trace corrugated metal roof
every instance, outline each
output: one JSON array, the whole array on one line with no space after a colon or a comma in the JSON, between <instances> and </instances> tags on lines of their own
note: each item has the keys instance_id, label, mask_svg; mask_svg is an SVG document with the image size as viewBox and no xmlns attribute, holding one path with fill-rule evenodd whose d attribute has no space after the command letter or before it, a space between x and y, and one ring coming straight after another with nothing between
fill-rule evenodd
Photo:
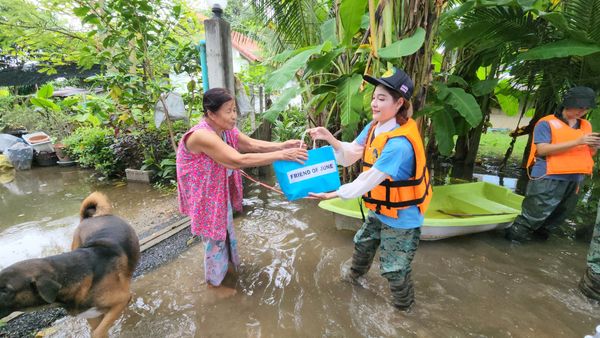
<instances>
[{"instance_id":1,"label":"corrugated metal roof","mask_svg":"<svg viewBox=\"0 0 600 338\"><path fill-rule=\"evenodd\" d=\"M12 67L0 70L0 87L5 86L28 86L36 84L39 85L60 77L69 78L76 77L85 78L96 74L100 72L100 66L95 66L88 70L79 69L76 64L71 65L55 66L56 74L49 75L45 73L38 72L39 67L35 66L21 67Z\"/></svg>"}]
</instances>

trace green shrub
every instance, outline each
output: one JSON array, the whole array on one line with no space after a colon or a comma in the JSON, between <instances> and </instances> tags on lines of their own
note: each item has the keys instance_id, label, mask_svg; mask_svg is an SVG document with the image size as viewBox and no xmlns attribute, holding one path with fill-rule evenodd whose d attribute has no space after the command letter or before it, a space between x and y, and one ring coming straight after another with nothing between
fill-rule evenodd
<instances>
[{"instance_id":1,"label":"green shrub","mask_svg":"<svg viewBox=\"0 0 600 338\"><path fill-rule=\"evenodd\" d=\"M0 130L4 128L19 128L24 127L30 132L41 131L45 132L55 139L62 139L71 133L73 129L73 125L71 121L71 117L63 111L59 111L47 110L24 103L19 103L20 99L11 96L7 97L0 97Z\"/></svg>"},{"instance_id":2,"label":"green shrub","mask_svg":"<svg viewBox=\"0 0 600 338\"><path fill-rule=\"evenodd\" d=\"M144 163L141 169L153 170L157 173L155 177L157 181L156 185L161 188L167 188L176 184L176 178L175 161L176 155L171 145L167 129L161 129L159 130L149 130L145 131L141 138L144 149ZM173 125L176 140L179 141L188 128L186 124L181 121L176 121Z\"/></svg>"},{"instance_id":3,"label":"green shrub","mask_svg":"<svg viewBox=\"0 0 600 338\"><path fill-rule=\"evenodd\" d=\"M115 140L111 130L105 128L95 127L84 127L76 129L74 133L63 140L66 150L70 157L78 161L82 167L95 169L103 175L108 177L113 176L118 176L123 174L123 169L115 157L111 148Z\"/></svg>"},{"instance_id":4,"label":"green shrub","mask_svg":"<svg viewBox=\"0 0 600 338\"><path fill-rule=\"evenodd\" d=\"M139 133L131 134L127 134L121 133L116 139L114 144L110 147L115 157L115 161L124 169L128 168L137 169L141 169L145 157L143 140Z\"/></svg>"},{"instance_id":5,"label":"green shrub","mask_svg":"<svg viewBox=\"0 0 600 338\"><path fill-rule=\"evenodd\" d=\"M161 186L175 185L175 153L171 145L167 129L157 129L149 125L148 129L122 132L115 139L112 129L99 127L80 127L71 135L63 140L67 154L79 163L82 167L93 168L106 177L122 177L126 168L154 170L157 174L158 182ZM188 128L186 124L177 120L173 125L176 140L179 140Z\"/></svg>"},{"instance_id":6,"label":"green shrub","mask_svg":"<svg viewBox=\"0 0 600 338\"><path fill-rule=\"evenodd\" d=\"M273 141L281 142L292 139L299 139L304 131L307 129L307 119L306 114L297 107L293 107L280 114L279 118L274 122L273 135Z\"/></svg>"}]
</instances>

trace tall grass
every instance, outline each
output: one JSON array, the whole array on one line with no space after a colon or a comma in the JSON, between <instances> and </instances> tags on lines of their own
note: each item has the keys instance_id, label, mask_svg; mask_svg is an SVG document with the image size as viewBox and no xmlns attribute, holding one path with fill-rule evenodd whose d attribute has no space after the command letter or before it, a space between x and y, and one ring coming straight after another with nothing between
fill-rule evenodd
<instances>
[{"instance_id":1,"label":"tall grass","mask_svg":"<svg viewBox=\"0 0 600 338\"><path fill-rule=\"evenodd\" d=\"M483 135L482 133L478 154L478 158L496 158L500 160L503 158L513 138L510 136L508 131L489 131ZM509 160L520 161L524 152L528 138L527 136L520 136L516 140L512 154Z\"/></svg>"}]
</instances>

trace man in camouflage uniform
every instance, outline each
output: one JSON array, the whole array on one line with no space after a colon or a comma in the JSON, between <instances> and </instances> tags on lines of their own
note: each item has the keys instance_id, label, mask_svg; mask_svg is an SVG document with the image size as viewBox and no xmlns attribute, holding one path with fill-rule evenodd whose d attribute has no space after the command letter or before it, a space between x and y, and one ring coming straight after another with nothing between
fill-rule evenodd
<instances>
[{"instance_id":1,"label":"man in camouflage uniform","mask_svg":"<svg viewBox=\"0 0 600 338\"><path fill-rule=\"evenodd\" d=\"M587 268L580 282L579 287L583 294L592 299L599 300L600 302L600 204L599 202L595 225L593 234L587 257Z\"/></svg>"},{"instance_id":2,"label":"man in camouflage uniform","mask_svg":"<svg viewBox=\"0 0 600 338\"><path fill-rule=\"evenodd\" d=\"M366 220L354 237L355 248L352 259L352 264L347 279L354 284L359 284L357 279L369 271L378 247L380 247L380 267L381 275L388 280L392 297L392 304L399 309L408 309L414 302L414 290L411 275L411 264L419 243L421 228L407 229L392 228L381 222L378 218L368 215Z\"/></svg>"}]
</instances>

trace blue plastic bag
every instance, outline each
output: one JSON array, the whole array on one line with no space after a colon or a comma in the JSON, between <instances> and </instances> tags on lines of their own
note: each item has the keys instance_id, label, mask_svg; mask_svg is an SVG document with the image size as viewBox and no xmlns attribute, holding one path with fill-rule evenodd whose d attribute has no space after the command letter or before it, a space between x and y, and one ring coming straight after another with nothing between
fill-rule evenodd
<instances>
[{"instance_id":1,"label":"blue plastic bag","mask_svg":"<svg viewBox=\"0 0 600 338\"><path fill-rule=\"evenodd\" d=\"M296 200L308 196L309 192L319 193L337 190L340 186L340 180L333 149L330 145L308 151L308 159L303 166L297 162L287 161L277 161L273 163L276 176L280 186L285 195L288 200Z\"/></svg>"}]
</instances>

